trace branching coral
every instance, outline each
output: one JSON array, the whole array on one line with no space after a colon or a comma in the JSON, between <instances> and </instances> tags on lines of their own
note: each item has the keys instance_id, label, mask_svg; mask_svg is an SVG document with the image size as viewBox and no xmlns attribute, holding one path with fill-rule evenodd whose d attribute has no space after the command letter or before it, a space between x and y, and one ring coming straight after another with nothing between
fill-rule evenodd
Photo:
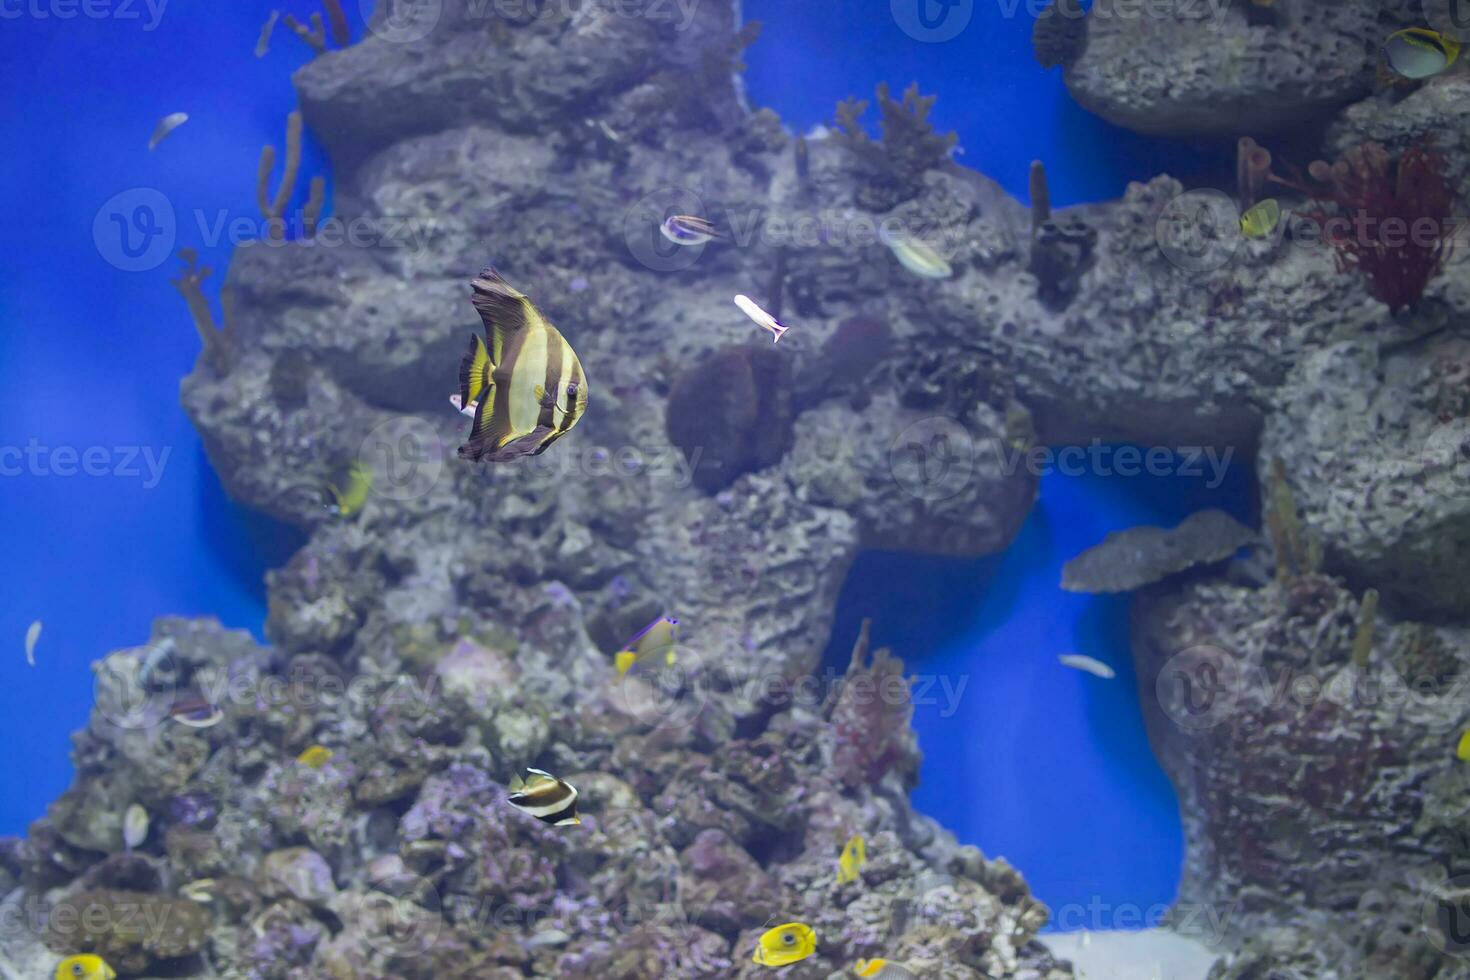
<instances>
[{"instance_id":1,"label":"branching coral","mask_svg":"<svg viewBox=\"0 0 1470 980\"><path fill-rule=\"evenodd\" d=\"M1348 151L1336 162L1315 161L1308 169L1314 184L1273 177L1278 182L1299 190L1318 201L1335 205L1335 214L1322 210L1306 215L1321 227L1325 241L1335 250L1340 270L1356 269L1363 277L1369 293L1395 312L1415 306L1430 282L1442 271L1452 249L1453 220L1460 202L1458 193L1446 175L1447 163L1443 154L1423 143L1408 147L1395 162L1383 145L1369 142Z\"/></svg>"},{"instance_id":2,"label":"branching coral","mask_svg":"<svg viewBox=\"0 0 1470 980\"><path fill-rule=\"evenodd\" d=\"M864 128L863 118L869 106L867 100L847 99L837 105L836 120L840 139L854 156L864 182L856 194L857 204L869 210L880 213L916 196L922 188L923 174L947 161L957 141L956 133L938 134L927 119L938 96L921 96L916 81L906 89L901 102L893 99L886 83L879 83L876 94L881 115L882 141L874 141Z\"/></svg>"},{"instance_id":3,"label":"branching coral","mask_svg":"<svg viewBox=\"0 0 1470 980\"><path fill-rule=\"evenodd\" d=\"M328 33L321 12L310 14L310 28L289 13L282 18L282 23L311 48L318 55L325 53L328 49ZM351 41L349 25L340 0L323 0L323 6L327 13L327 19L331 29L331 40L339 47L346 47Z\"/></svg>"},{"instance_id":4,"label":"branching coral","mask_svg":"<svg viewBox=\"0 0 1470 980\"><path fill-rule=\"evenodd\" d=\"M846 784L853 787L878 783L890 770L899 769L906 782L912 782L917 774L918 754L910 727L913 712L909 682L903 675L903 662L883 647L875 651L869 663L870 621L865 620L855 644L847 673L830 706L829 716L837 741L832 760L833 771Z\"/></svg>"},{"instance_id":5,"label":"branching coral","mask_svg":"<svg viewBox=\"0 0 1470 980\"><path fill-rule=\"evenodd\" d=\"M199 266L197 252L190 247L179 251L179 258L185 263L177 278L170 280L175 289L184 297L203 345L206 361L215 372L222 375L228 372L230 364L230 336L233 293L227 286L221 292L224 321L221 327L216 327L207 297L203 294L202 283L214 272L210 266Z\"/></svg>"},{"instance_id":6,"label":"branching coral","mask_svg":"<svg viewBox=\"0 0 1470 980\"><path fill-rule=\"evenodd\" d=\"M270 192L270 178L276 164L276 151L274 145L269 144L263 147L258 166L257 179L257 201L262 214L267 220L269 237L279 239L284 237L284 214L294 192L301 159L303 120L300 111L292 111L287 118L287 131L286 150L281 185L273 197Z\"/></svg>"}]
</instances>

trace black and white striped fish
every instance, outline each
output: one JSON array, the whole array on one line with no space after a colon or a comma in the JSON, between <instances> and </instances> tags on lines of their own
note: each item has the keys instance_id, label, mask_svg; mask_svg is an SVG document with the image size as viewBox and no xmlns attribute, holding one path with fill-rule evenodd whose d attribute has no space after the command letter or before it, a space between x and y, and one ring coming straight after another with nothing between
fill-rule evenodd
<instances>
[{"instance_id":1,"label":"black and white striped fish","mask_svg":"<svg viewBox=\"0 0 1470 980\"><path fill-rule=\"evenodd\" d=\"M582 823L576 813L577 790L569 783L541 770L527 767L529 777L523 780L519 775L512 777L508 802L520 810L552 826L568 826Z\"/></svg>"},{"instance_id":2,"label":"black and white striped fish","mask_svg":"<svg viewBox=\"0 0 1470 980\"><path fill-rule=\"evenodd\" d=\"M464 407L478 402L468 442L457 450L460 458L500 462L541 453L573 427L587 409L588 389L580 361L567 341L526 296L507 283L493 268L486 268L472 283L472 302L484 322L485 340L474 335L460 368L459 404Z\"/></svg>"}]
</instances>

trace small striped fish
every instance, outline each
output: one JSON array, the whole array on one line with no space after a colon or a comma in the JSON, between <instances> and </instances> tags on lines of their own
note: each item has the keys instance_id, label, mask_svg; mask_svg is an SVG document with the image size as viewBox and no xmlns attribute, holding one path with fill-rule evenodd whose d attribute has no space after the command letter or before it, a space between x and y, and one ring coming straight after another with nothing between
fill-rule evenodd
<instances>
[{"instance_id":1,"label":"small striped fish","mask_svg":"<svg viewBox=\"0 0 1470 980\"><path fill-rule=\"evenodd\" d=\"M569 783L541 770L527 767L529 778L523 780L518 774L512 779L508 801L512 806L552 826L576 825L581 823L576 811L577 790Z\"/></svg>"},{"instance_id":2,"label":"small striped fish","mask_svg":"<svg viewBox=\"0 0 1470 980\"><path fill-rule=\"evenodd\" d=\"M486 268L472 283L472 302L484 323L485 339L473 336L460 368L459 406L477 405L468 443L458 448L459 457L473 461L501 462L541 453L573 427L586 411L589 391L580 361L567 341L526 296L507 283L493 268Z\"/></svg>"},{"instance_id":3,"label":"small striped fish","mask_svg":"<svg viewBox=\"0 0 1470 980\"><path fill-rule=\"evenodd\" d=\"M856 976L864 978L874 978L874 980L917 980L918 974L909 968L901 964L880 958L869 960L859 960L852 970Z\"/></svg>"}]
</instances>

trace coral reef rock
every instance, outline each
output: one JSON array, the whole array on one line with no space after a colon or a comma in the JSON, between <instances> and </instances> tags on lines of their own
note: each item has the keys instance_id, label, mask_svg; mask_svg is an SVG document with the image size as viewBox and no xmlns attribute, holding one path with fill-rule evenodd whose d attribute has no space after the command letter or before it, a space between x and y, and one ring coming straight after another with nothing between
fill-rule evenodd
<instances>
[{"instance_id":1,"label":"coral reef rock","mask_svg":"<svg viewBox=\"0 0 1470 980\"><path fill-rule=\"evenodd\" d=\"M1204 510L1191 515L1173 529L1145 526L1111 534L1101 543L1068 562L1063 568L1062 587L1070 591L1095 593L1128 592L1158 582L1195 566L1223 561L1257 538L1255 533L1222 511Z\"/></svg>"}]
</instances>

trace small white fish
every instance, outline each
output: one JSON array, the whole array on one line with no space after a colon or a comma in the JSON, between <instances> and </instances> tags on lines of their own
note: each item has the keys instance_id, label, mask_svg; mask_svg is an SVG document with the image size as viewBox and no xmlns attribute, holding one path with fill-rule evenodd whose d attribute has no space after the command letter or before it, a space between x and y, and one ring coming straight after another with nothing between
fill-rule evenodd
<instances>
[{"instance_id":1,"label":"small white fish","mask_svg":"<svg viewBox=\"0 0 1470 980\"><path fill-rule=\"evenodd\" d=\"M149 151L153 150L174 130L189 120L189 116L181 111L166 116L159 121L149 141Z\"/></svg>"},{"instance_id":2,"label":"small white fish","mask_svg":"<svg viewBox=\"0 0 1470 980\"><path fill-rule=\"evenodd\" d=\"M123 837L125 846L129 851L138 847L147 839L150 821L148 813L141 805L134 803L126 810L123 821Z\"/></svg>"},{"instance_id":3,"label":"small white fish","mask_svg":"<svg viewBox=\"0 0 1470 980\"><path fill-rule=\"evenodd\" d=\"M879 226L879 240L891 250L900 263L909 271L923 278L946 279L953 274L952 266L933 248L921 240L902 231L893 231L885 226Z\"/></svg>"},{"instance_id":4,"label":"small white fish","mask_svg":"<svg viewBox=\"0 0 1470 980\"><path fill-rule=\"evenodd\" d=\"M773 343L779 341L788 328L746 296L742 294L734 297L734 303L749 317L761 327L772 332L773 336Z\"/></svg>"},{"instance_id":5,"label":"small white fish","mask_svg":"<svg viewBox=\"0 0 1470 980\"><path fill-rule=\"evenodd\" d=\"M26 658L29 666L35 667L34 651L42 632L42 622L38 620L31 623L26 633L25 648Z\"/></svg>"},{"instance_id":6,"label":"small white fish","mask_svg":"<svg viewBox=\"0 0 1470 980\"><path fill-rule=\"evenodd\" d=\"M449 397L449 401L459 413L468 417L473 418L477 412L479 401L472 401L466 406L462 404L462 396L458 393L452 393Z\"/></svg>"},{"instance_id":7,"label":"small white fish","mask_svg":"<svg viewBox=\"0 0 1470 980\"><path fill-rule=\"evenodd\" d=\"M682 246L694 246L704 244L720 236L713 224L701 217L685 215L675 215L668 218L660 227L661 234L669 241Z\"/></svg>"},{"instance_id":8,"label":"small white fish","mask_svg":"<svg viewBox=\"0 0 1470 980\"><path fill-rule=\"evenodd\" d=\"M1114 669L1090 656L1071 654L1058 656L1059 662L1065 666L1092 674L1103 679L1114 679L1116 675Z\"/></svg>"},{"instance_id":9,"label":"small white fish","mask_svg":"<svg viewBox=\"0 0 1470 980\"><path fill-rule=\"evenodd\" d=\"M254 50L255 57L262 58L268 53L272 35L280 16L280 10L272 10L266 22L263 27Z\"/></svg>"}]
</instances>

